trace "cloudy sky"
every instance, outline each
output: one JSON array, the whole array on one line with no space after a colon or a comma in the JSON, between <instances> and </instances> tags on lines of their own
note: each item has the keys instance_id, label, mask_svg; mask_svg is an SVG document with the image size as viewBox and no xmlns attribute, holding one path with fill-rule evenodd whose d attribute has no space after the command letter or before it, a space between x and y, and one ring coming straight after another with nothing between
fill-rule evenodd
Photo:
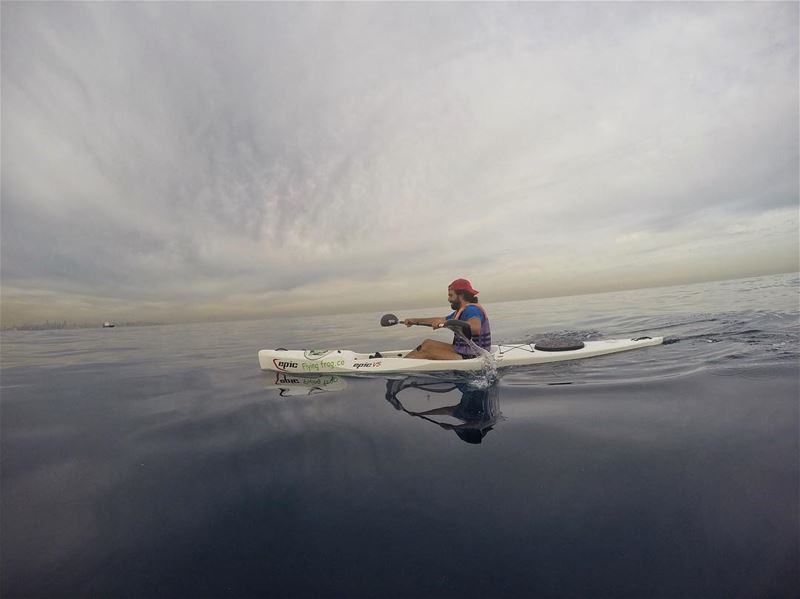
<instances>
[{"instance_id":1,"label":"cloudy sky","mask_svg":"<svg viewBox=\"0 0 800 599\"><path fill-rule=\"evenodd\" d=\"M2 3L2 319L5 324L57 319L185 320L441 305L448 281L460 276L471 278L485 302L798 270L798 3L531 3L527 4L25 3Z\"/></svg>"}]
</instances>

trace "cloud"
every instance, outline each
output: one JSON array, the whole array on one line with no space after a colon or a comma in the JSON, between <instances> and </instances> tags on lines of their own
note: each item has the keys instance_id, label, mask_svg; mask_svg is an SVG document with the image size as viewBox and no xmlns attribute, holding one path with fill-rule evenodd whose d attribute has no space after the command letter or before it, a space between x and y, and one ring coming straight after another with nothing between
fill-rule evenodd
<instances>
[{"instance_id":1,"label":"cloud","mask_svg":"<svg viewBox=\"0 0 800 599\"><path fill-rule=\"evenodd\" d=\"M563 272L609 288L668 263L674 280L696 275L697 263L707 264L707 278L737 273L742 235L757 230L746 247L765 272L797 267L798 199L798 7L782 3L647 4L355 4L349 5L257 3L5 3L2 24L2 287L20 294L39 292L101 306L116 302L140 314L162 304L181 314L249 314L263 300L315 303L306 289L335 288L340 305L364 303L364 291L392 294L401 278L426 302L457 273L484 280L509 297L568 287Z\"/></svg>"}]
</instances>

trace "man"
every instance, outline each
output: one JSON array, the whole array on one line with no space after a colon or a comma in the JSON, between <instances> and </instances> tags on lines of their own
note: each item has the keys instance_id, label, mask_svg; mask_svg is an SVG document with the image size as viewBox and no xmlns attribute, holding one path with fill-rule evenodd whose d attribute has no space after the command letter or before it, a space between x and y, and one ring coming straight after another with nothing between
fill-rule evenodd
<instances>
[{"instance_id":1,"label":"man","mask_svg":"<svg viewBox=\"0 0 800 599\"><path fill-rule=\"evenodd\" d=\"M457 279L448 286L448 300L453 312L444 318L440 317L404 319L407 327L417 324L430 325L435 329L442 327L446 320L455 319L467 322L470 326L473 343L489 352L491 344L491 334L489 322L485 309L479 304L477 299L478 291L474 289L469 281L465 279ZM427 339L414 350L408 353L405 357L409 358L443 360L453 360L468 359L476 357L476 350L460 336L455 334L453 342L449 344L444 342Z\"/></svg>"}]
</instances>

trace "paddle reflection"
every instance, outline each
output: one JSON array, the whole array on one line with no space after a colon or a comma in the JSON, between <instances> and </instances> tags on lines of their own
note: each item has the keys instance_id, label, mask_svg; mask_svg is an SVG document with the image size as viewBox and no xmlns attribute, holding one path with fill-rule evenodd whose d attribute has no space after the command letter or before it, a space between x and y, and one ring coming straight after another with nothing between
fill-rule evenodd
<instances>
[{"instance_id":1,"label":"paddle reflection","mask_svg":"<svg viewBox=\"0 0 800 599\"><path fill-rule=\"evenodd\" d=\"M395 408L410 415L432 423L447 431L453 431L459 439L472 444L480 444L484 438L502 418L499 402L499 388L496 383L484 388L476 387L467 382L445 381L433 381L428 378L408 377L400 380L388 380L386 384L386 399ZM435 396L436 403L446 403L442 406L431 408L417 408L421 400L431 403ZM417 391L406 393L403 401L398 396L410 388ZM454 404L450 403L460 395L460 399Z\"/></svg>"}]
</instances>

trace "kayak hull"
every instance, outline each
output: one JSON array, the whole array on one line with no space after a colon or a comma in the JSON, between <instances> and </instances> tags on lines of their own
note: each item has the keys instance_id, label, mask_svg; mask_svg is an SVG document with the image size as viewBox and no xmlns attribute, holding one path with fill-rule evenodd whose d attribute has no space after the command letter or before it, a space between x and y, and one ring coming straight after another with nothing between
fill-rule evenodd
<instances>
[{"instance_id":1,"label":"kayak hull","mask_svg":"<svg viewBox=\"0 0 800 599\"><path fill-rule=\"evenodd\" d=\"M406 359L402 357L412 350L390 350L371 353L359 353L348 350L261 350L257 353L261 370L303 374L407 373L411 372L471 371L482 370L493 365L497 368L531 365L562 361L582 359L663 344L663 337L640 337L635 339L617 339L585 341L582 348L565 351L548 351L534 348L535 344L492 345L491 360L482 357L460 360Z\"/></svg>"}]
</instances>

